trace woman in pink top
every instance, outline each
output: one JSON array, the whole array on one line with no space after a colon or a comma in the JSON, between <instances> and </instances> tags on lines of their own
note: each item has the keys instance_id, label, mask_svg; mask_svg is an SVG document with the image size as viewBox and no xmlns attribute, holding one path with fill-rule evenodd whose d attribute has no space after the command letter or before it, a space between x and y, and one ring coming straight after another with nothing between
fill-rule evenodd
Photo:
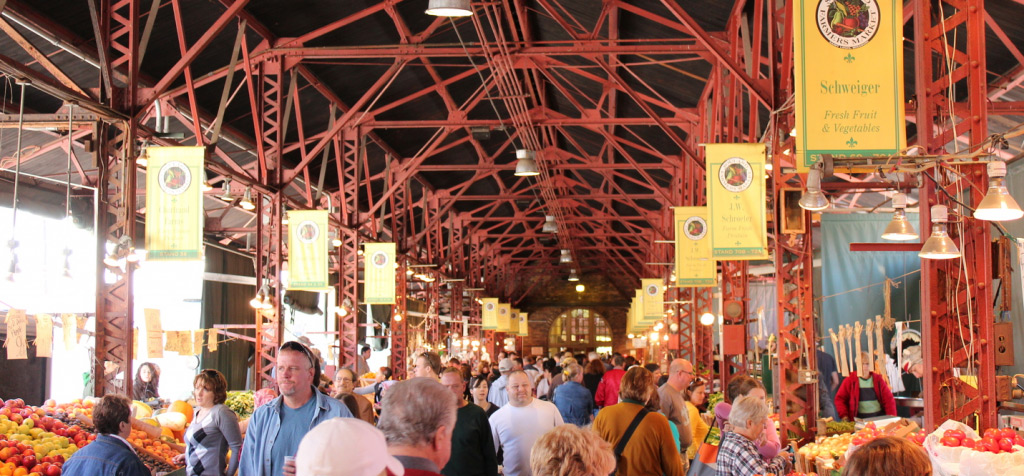
<instances>
[{"instance_id":1,"label":"woman in pink top","mask_svg":"<svg viewBox=\"0 0 1024 476\"><path fill-rule=\"evenodd\" d=\"M730 381L727 388L728 400L731 402L742 396L753 395L763 400L767 399L764 385L758 380L746 375L736 375ZM769 460L778 455L781 449L781 445L778 433L771 418L765 421L765 430L760 438L755 442L758 446L759 453L765 460ZM722 431L729 431L727 424L731 408L730 403L722 402L715 406L716 423Z\"/></svg>"}]
</instances>

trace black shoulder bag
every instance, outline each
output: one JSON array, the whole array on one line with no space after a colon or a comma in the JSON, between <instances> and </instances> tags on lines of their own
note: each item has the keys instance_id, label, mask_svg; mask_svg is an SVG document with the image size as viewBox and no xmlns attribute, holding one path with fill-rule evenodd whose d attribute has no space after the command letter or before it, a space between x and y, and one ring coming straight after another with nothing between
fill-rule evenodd
<instances>
[{"instance_id":1,"label":"black shoulder bag","mask_svg":"<svg viewBox=\"0 0 1024 476\"><path fill-rule=\"evenodd\" d=\"M641 408L641 409L632 421L617 445L614 447L614 454L617 465L623 451L637 428L641 422L649 412L646 408ZM611 475L612 476L616 475L614 471Z\"/></svg>"}]
</instances>

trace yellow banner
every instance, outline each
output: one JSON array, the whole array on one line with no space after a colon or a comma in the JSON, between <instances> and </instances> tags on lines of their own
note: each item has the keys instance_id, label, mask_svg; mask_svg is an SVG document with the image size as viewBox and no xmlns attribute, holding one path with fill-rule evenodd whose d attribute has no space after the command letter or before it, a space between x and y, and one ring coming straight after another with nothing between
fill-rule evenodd
<instances>
[{"instance_id":1,"label":"yellow banner","mask_svg":"<svg viewBox=\"0 0 1024 476\"><path fill-rule=\"evenodd\" d=\"M645 293L643 289L635 289L635 296L636 308L634 312L636 312L638 324L642 327L647 327L651 325L661 317L660 314L656 317L646 315L645 310Z\"/></svg>"},{"instance_id":2,"label":"yellow banner","mask_svg":"<svg viewBox=\"0 0 1024 476\"><path fill-rule=\"evenodd\" d=\"M396 247L395 243L365 243L364 248L364 295L363 302L371 304L395 304L396 283L395 264Z\"/></svg>"},{"instance_id":3,"label":"yellow banner","mask_svg":"<svg viewBox=\"0 0 1024 476\"><path fill-rule=\"evenodd\" d=\"M765 144L708 144L706 148L708 207L710 219L709 231L711 238L712 258L720 260L752 260L768 258L767 243L765 173Z\"/></svg>"},{"instance_id":4,"label":"yellow banner","mask_svg":"<svg viewBox=\"0 0 1024 476\"><path fill-rule=\"evenodd\" d=\"M519 313L518 309L511 308L510 312L509 327L509 333L513 335L519 335Z\"/></svg>"},{"instance_id":5,"label":"yellow banner","mask_svg":"<svg viewBox=\"0 0 1024 476\"><path fill-rule=\"evenodd\" d=\"M328 210L300 210L288 212L289 229L288 255L289 265L289 277L287 289L292 290L325 291L331 289L328 276Z\"/></svg>"},{"instance_id":6,"label":"yellow banner","mask_svg":"<svg viewBox=\"0 0 1024 476\"><path fill-rule=\"evenodd\" d=\"M203 178L205 147L147 147L148 169L146 181L146 210L145 247L147 251L146 260L196 260L202 258L202 232L204 220L201 186Z\"/></svg>"},{"instance_id":7,"label":"yellow banner","mask_svg":"<svg viewBox=\"0 0 1024 476\"><path fill-rule=\"evenodd\" d=\"M497 316L498 298L482 298L482 310L481 314L482 322L482 330L497 330Z\"/></svg>"},{"instance_id":8,"label":"yellow banner","mask_svg":"<svg viewBox=\"0 0 1024 476\"><path fill-rule=\"evenodd\" d=\"M708 235L708 207L674 207L675 233L675 264L676 286L694 287L699 286L715 286L717 279L717 262L712 258L710 237Z\"/></svg>"},{"instance_id":9,"label":"yellow banner","mask_svg":"<svg viewBox=\"0 0 1024 476\"><path fill-rule=\"evenodd\" d=\"M509 303L499 303L497 307L497 331L508 333L510 330L510 320L511 308Z\"/></svg>"},{"instance_id":10,"label":"yellow banner","mask_svg":"<svg viewBox=\"0 0 1024 476\"><path fill-rule=\"evenodd\" d=\"M644 314L646 318L658 320L662 318L664 313L663 284L663 280L659 278L647 278L641 280L644 302Z\"/></svg>"},{"instance_id":11,"label":"yellow banner","mask_svg":"<svg viewBox=\"0 0 1024 476\"><path fill-rule=\"evenodd\" d=\"M826 152L840 158L895 154L906 146L903 89L903 0L797 0L793 6L794 30L794 66L796 113L796 164L799 171L805 171Z\"/></svg>"},{"instance_id":12,"label":"yellow banner","mask_svg":"<svg viewBox=\"0 0 1024 476\"><path fill-rule=\"evenodd\" d=\"M519 311L519 335L525 337L529 335L528 328L528 313Z\"/></svg>"}]
</instances>

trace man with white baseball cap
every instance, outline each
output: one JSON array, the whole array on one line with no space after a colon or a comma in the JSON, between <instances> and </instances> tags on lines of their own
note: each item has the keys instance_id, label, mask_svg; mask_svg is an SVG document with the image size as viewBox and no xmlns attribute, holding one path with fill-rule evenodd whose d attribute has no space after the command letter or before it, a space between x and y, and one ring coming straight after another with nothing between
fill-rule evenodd
<instances>
[{"instance_id":1,"label":"man with white baseball cap","mask_svg":"<svg viewBox=\"0 0 1024 476\"><path fill-rule=\"evenodd\" d=\"M334 418L320 424L308 432L299 445L296 457L296 476L404 476L405 472L401 463L388 453L387 445L384 434L365 421L353 418Z\"/></svg>"},{"instance_id":2,"label":"man with white baseball cap","mask_svg":"<svg viewBox=\"0 0 1024 476\"><path fill-rule=\"evenodd\" d=\"M511 359L505 358L499 362L498 370L502 375L491 384L488 396L488 401L496 406L501 407L508 404L508 396L506 389L508 374L514 371L515 365Z\"/></svg>"}]
</instances>

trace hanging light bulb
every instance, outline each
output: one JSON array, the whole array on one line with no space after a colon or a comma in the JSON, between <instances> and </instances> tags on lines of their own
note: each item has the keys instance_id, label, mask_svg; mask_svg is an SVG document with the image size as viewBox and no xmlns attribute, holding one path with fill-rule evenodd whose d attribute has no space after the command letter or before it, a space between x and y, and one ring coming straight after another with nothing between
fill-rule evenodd
<instances>
[{"instance_id":1,"label":"hanging light bulb","mask_svg":"<svg viewBox=\"0 0 1024 476\"><path fill-rule=\"evenodd\" d=\"M8 241L8 245L10 252L10 262L8 270L8 275L7 279L10 281L14 281L14 278L16 274L20 273L20 268L18 265L18 259L16 251L15 251L19 244L17 240L12 239Z\"/></svg>"},{"instance_id":2,"label":"hanging light bulb","mask_svg":"<svg viewBox=\"0 0 1024 476\"><path fill-rule=\"evenodd\" d=\"M585 285L583 284L577 284L575 287L576 292L581 293L585 291Z\"/></svg>"},{"instance_id":3,"label":"hanging light bulb","mask_svg":"<svg viewBox=\"0 0 1024 476\"><path fill-rule=\"evenodd\" d=\"M399 322L402 320L402 316L400 312L399 313L397 309L396 310L394 314L393 319L395 322Z\"/></svg>"},{"instance_id":4,"label":"hanging light bulb","mask_svg":"<svg viewBox=\"0 0 1024 476\"><path fill-rule=\"evenodd\" d=\"M268 287L268 291L264 295L261 307L264 310L270 310L274 308L274 297L272 292L270 292Z\"/></svg>"},{"instance_id":5,"label":"hanging light bulb","mask_svg":"<svg viewBox=\"0 0 1024 476\"><path fill-rule=\"evenodd\" d=\"M147 149L149 148L144 145L136 159L136 164L141 167L148 167L148 156Z\"/></svg>"},{"instance_id":6,"label":"hanging light bulb","mask_svg":"<svg viewBox=\"0 0 1024 476\"><path fill-rule=\"evenodd\" d=\"M232 179L229 177L225 177L221 187L221 194L217 197L226 202L232 202L236 199L231 193L230 183Z\"/></svg>"},{"instance_id":7,"label":"hanging light bulb","mask_svg":"<svg viewBox=\"0 0 1024 476\"><path fill-rule=\"evenodd\" d=\"M940 205L936 205L931 208L932 230L931 235L925 243L919 253L919 257L925 259L949 259L958 258L962 255L953 241L949 236L946 230L948 219L948 210L946 206Z\"/></svg>"},{"instance_id":8,"label":"hanging light bulb","mask_svg":"<svg viewBox=\"0 0 1024 476\"><path fill-rule=\"evenodd\" d=\"M1006 221L1018 219L1024 216L1024 212L1009 193L1005 185L1006 163L1000 160L996 160L988 163L987 168L989 179L989 189L974 213L975 218L988 221Z\"/></svg>"},{"instance_id":9,"label":"hanging light bulb","mask_svg":"<svg viewBox=\"0 0 1024 476\"><path fill-rule=\"evenodd\" d=\"M250 211L255 210L256 206L252 199L251 187L246 187L243 197L239 204L244 210Z\"/></svg>"},{"instance_id":10,"label":"hanging light bulb","mask_svg":"<svg viewBox=\"0 0 1024 476\"><path fill-rule=\"evenodd\" d=\"M526 149L516 149L516 156L518 160L514 174L516 176L536 176L540 174L535 160L533 151Z\"/></svg>"},{"instance_id":11,"label":"hanging light bulb","mask_svg":"<svg viewBox=\"0 0 1024 476\"><path fill-rule=\"evenodd\" d=\"M576 282L579 281L579 277L575 269L572 269L568 278L568 281L572 282Z\"/></svg>"},{"instance_id":12,"label":"hanging light bulb","mask_svg":"<svg viewBox=\"0 0 1024 476\"><path fill-rule=\"evenodd\" d=\"M343 243L340 237L340 231L336 234L332 234L333 237L331 242L333 247L341 247Z\"/></svg>"},{"instance_id":13,"label":"hanging light bulb","mask_svg":"<svg viewBox=\"0 0 1024 476\"><path fill-rule=\"evenodd\" d=\"M892 219L883 232L881 236L885 240L904 241L918 239L919 236L914 229L912 224L907 219L905 209L907 205L907 198L905 194L901 193L895 193L892 198L892 202L895 209L894 214Z\"/></svg>"},{"instance_id":14,"label":"hanging light bulb","mask_svg":"<svg viewBox=\"0 0 1024 476\"><path fill-rule=\"evenodd\" d=\"M706 312L701 315L699 320L702 325L709 326L714 323L715 317L711 312Z\"/></svg>"},{"instance_id":15,"label":"hanging light bulb","mask_svg":"<svg viewBox=\"0 0 1024 476\"><path fill-rule=\"evenodd\" d=\"M798 203L801 208L811 211L818 211L826 209L830 206L829 201L821 190L822 163L820 161L808 171L807 188L802 195Z\"/></svg>"},{"instance_id":16,"label":"hanging light bulb","mask_svg":"<svg viewBox=\"0 0 1024 476\"><path fill-rule=\"evenodd\" d=\"M572 258L571 253L570 251L566 249L562 249L560 255L559 263L570 263L572 262Z\"/></svg>"},{"instance_id":17,"label":"hanging light bulb","mask_svg":"<svg viewBox=\"0 0 1024 476\"><path fill-rule=\"evenodd\" d=\"M545 221L540 232L545 233L558 233L558 229L556 221L555 216L551 215L545 215Z\"/></svg>"},{"instance_id":18,"label":"hanging light bulb","mask_svg":"<svg viewBox=\"0 0 1024 476\"><path fill-rule=\"evenodd\" d=\"M269 291L268 287L265 285L260 288L256 294L249 302L250 306L255 309L262 309L265 293Z\"/></svg>"},{"instance_id":19,"label":"hanging light bulb","mask_svg":"<svg viewBox=\"0 0 1024 476\"><path fill-rule=\"evenodd\" d=\"M282 205L282 217L281 224L283 225L287 225L289 224L289 220L287 207L286 205Z\"/></svg>"},{"instance_id":20,"label":"hanging light bulb","mask_svg":"<svg viewBox=\"0 0 1024 476\"><path fill-rule=\"evenodd\" d=\"M70 256L73 252L72 248L67 247L63 249L64 259L64 263L62 276L65 278L71 278L72 276L70 270Z\"/></svg>"},{"instance_id":21,"label":"hanging light bulb","mask_svg":"<svg viewBox=\"0 0 1024 476\"><path fill-rule=\"evenodd\" d=\"M428 7L425 11L426 14L435 16L448 17L463 17L472 15L471 0L429 0Z\"/></svg>"}]
</instances>

